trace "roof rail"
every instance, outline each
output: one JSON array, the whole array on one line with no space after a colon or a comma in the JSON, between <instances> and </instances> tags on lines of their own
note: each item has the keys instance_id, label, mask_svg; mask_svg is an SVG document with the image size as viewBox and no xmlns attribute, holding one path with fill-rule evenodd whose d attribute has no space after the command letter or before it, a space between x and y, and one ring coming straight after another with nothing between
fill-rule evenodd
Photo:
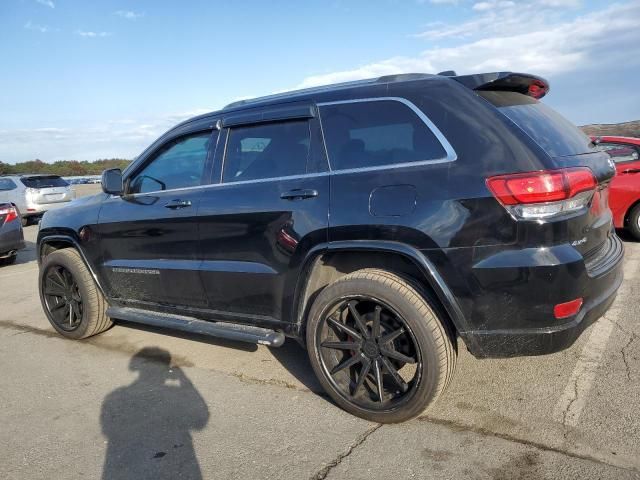
<instances>
[{"instance_id":1,"label":"roof rail","mask_svg":"<svg viewBox=\"0 0 640 480\"><path fill-rule=\"evenodd\" d=\"M381 76L376 78L366 79L339 83L290 91L258 97L250 99L241 100L233 102L225 106L222 110L225 110L241 106L265 101L297 96L334 90L335 89L340 89L367 85L424 79L434 75L423 73L407 73L405 74L397 74Z\"/></svg>"}]
</instances>

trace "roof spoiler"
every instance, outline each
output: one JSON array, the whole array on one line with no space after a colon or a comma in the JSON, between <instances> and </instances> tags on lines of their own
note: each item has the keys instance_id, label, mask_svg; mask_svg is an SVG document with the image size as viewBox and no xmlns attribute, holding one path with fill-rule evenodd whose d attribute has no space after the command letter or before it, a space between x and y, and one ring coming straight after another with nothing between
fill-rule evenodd
<instances>
[{"instance_id":1,"label":"roof spoiler","mask_svg":"<svg viewBox=\"0 0 640 480\"><path fill-rule=\"evenodd\" d=\"M548 93L550 88L548 81L541 77L529 74L508 72L495 72L490 73L456 76L449 77L473 90L488 91L510 91L519 93L540 99Z\"/></svg>"}]
</instances>

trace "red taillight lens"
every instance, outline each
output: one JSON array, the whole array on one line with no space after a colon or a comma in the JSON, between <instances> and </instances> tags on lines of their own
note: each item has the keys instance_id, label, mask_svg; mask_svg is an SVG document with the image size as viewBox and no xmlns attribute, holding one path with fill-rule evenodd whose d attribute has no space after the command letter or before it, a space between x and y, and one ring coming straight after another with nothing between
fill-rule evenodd
<instances>
[{"instance_id":1,"label":"red taillight lens","mask_svg":"<svg viewBox=\"0 0 640 480\"><path fill-rule=\"evenodd\" d=\"M18 214L16 209L13 207L8 207L6 208L1 208L0 211L0 215L5 215L5 217L4 222L7 223L12 221L18 218Z\"/></svg>"},{"instance_id":2,"label":"red taillight lens","mask_svg":"<svg viewBox=\"0 0 640 480\"><path fill-rule=\"evenodd\" d=\"M564 303L558 304L554 306L554 315L556 319L561 319L569 317L574 315L578 313L583 303L583 299L578 297L577 299Z\"/></svg>"},{"instance_id":3,"label":"red taillight lens","mask_svg":"<svg viewBox=\"0 0 640 480\"><path fill-rule=\"evenodd\" d=\"M595 189L597 182L590 169L586 168L573 168L560 170L531 172L495 176L487 179L487 186L496 198L504 205L511 205L541 203L559 201L568 199L581 192Z\"/></svg>"}]
</instances>

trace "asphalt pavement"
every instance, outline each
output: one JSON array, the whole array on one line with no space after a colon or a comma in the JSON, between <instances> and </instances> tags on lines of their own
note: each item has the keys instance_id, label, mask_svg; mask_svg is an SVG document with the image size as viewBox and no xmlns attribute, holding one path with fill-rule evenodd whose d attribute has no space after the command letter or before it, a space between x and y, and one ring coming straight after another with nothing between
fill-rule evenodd
<instances>
[{"instance_id":1,"label":"asphalt pavement","mask_svg":"<svg viewBox=\"0 0 640 480\"><path fill-rule=\"evenodd\" d=\"M78 343L56 336L43 314L37 292L37 264L35 260L36 225L25 228L27 246L14 265L0 268L0 479L151 478L272 479L411 479L640 479L640 244L626 238L625 281L609 313L587 330L571 349L552 355L501 360L475 360L461 345L456 377L436 406L415 420L397 425L377 425L348 415L330 402L315 380L304 350L291 340L278 350L120 324L100 335Z\"/></svg>"}]
</instances>

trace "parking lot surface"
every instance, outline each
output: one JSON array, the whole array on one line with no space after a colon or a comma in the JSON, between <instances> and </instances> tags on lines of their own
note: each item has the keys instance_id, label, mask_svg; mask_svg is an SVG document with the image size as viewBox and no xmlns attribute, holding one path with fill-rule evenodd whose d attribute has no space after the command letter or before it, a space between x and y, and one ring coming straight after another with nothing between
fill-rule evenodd
<instances>
[{"instance_id":1,"label":"parking lot surface","mask_svg":"<svg viewBox=\"0 0 640 480\"><path fill-rule=\"evenodd\" d=\"M0 365L4 366L0 381L0 479L145 478L213 478L336 479L340 478L615 479L640 478L640 245L626 238L625 281L612 308L567 351L547 356L497 360L475 360L460 343L456 377L437 405L419 418L403 424L381 426L358 419L341 411L323 394L313 375L304 350L291 340L278 350L119 324L103 334L81 342L67 341L56 335L43 314L37 292L37 264L35 258L36 225L25 228L27 248L20 252L16 265L0 268Z\"/></svg>"}]
</instances>

